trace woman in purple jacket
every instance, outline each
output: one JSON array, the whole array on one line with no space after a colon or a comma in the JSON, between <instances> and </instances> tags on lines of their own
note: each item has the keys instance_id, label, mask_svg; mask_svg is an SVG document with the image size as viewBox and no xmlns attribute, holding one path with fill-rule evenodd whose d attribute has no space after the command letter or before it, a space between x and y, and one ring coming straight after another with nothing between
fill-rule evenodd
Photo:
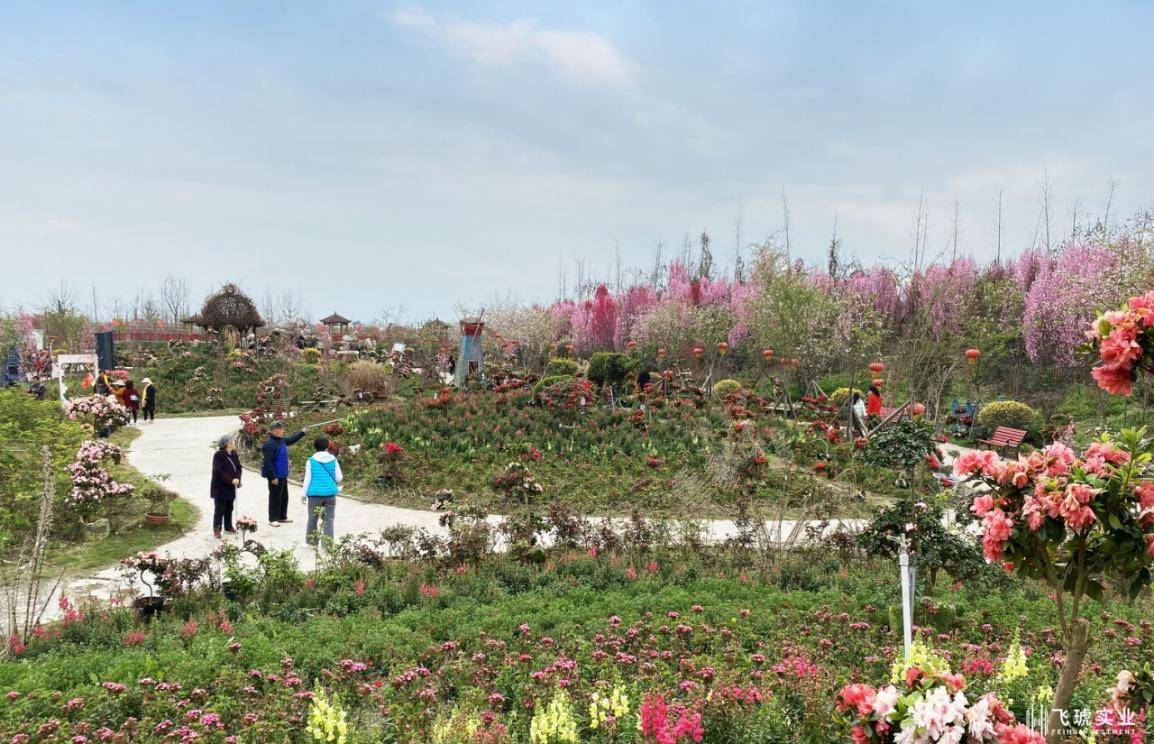
<instances>
[{"instance_id":1,"label":"woman in purple jacket","mask_svg":"<svg viewBox=\"0 0 1154 744\"><path fill-rule=\"evenodd\" d=\"M233 435L224 435L218 442L218 449L213 458L211 488L211 496L214 502L213 524L214 536L219 539L222 534L222 526L225 533L236 534L233 524L232 517L237 488L241 487L242 468L236 450L235 441Z\"/></svg>"}]
</instances>

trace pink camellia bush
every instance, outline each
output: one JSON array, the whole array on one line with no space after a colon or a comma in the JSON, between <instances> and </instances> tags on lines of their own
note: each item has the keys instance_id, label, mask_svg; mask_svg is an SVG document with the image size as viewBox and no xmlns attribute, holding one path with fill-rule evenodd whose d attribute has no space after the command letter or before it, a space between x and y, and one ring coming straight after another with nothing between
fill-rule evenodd
<instances>
[{"instance_id":1,"label":"pink camellia bush","mask_svg":"<svg viewBox=\"0 0 1154 744\"><path fill-rule=\"evenodd\" d=\"M92 513L110 499L129 496L133 491L133 486L118 482L104 467L104 459L117 459L122 455L119 448L101 441L89 440L81 444L74 461L67 468L71 486L66 502L72 507L85 514Z\"/></svg>"},{"instance_id":2,"label":"pink camellia bush","mask_svg":"<svg viewBox=\"0 0 1154 744\"><path fill-rule=\"evenodd\" d=\"M1154 452L1145 430L1127 430L1116 436L1103 435L1079 453L1062 444L1053 444L1020 460L1004 460L991 452L967 452L955 462L955 474L985 489L974 500L971 509L982 521L984 555L991 561L1000 562L1007 570L1045 582L1053 591L1066 655L1053 705L1055 711L1068 707L1089 645L1085 598L1101 599L1107 586L1132 599L1151 583L1154 554ZM1052 732L1059 726L1054 712L1047 728Z\"/></svg>"},{"instance_id":3,"label":"pink camellia bush","mask_svg":"<svg viewBox=\"0 0 1154 744\"><path fill-rule=\"evenodd\" d=\"M90 427L94 436L106 436L127 423L131 420L131 415L128 409L109 396L92 395L71 400L68 405L67 414L69 419L85 424Z\"/></svg>"},{"instance_id":4,"label":"pink camellia bush","mask_svg":"<svg viewBox=\"0 0 1154 744\"><path fill-rule=\"evenodd\" d=\"M1087 333L1091 346L1098 354L1100 363L1092 369L1092 375L1102 389L1114 395L1130 395L1139 372L1154 373L1154 290L1143 295L1131 297L1120 310L1100 314Z\"/></svg>"}]
</instances>

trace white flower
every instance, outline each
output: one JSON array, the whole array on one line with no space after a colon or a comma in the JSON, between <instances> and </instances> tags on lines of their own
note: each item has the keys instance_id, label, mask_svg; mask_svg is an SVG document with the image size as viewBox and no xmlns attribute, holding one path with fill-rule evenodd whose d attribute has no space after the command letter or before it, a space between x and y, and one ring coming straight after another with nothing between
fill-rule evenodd
<instances>
[{"instance_id":1,"label":"white flower","mask_svg":"<svg viewBox=\"0 0 1154 744\"><path fill-rule=\"evenodd\" d=\"M994 734L994 722L989 719L989 700L987 696L982 696L975 704L970 707L965 716L969 733L972 738L980 741L987 737L992 738Z\"/></svg>"},{"instance_id":2,"label":"white flower","mask_svg":"<svg viewBox=\"0 0 1154 744\"><path fill-rule=\"evenodd\" d=\"M895 686L889 685L878 690L875 696L873 707L873 712L878 716L883 718L889 715L895 708L897 702L900 697L900 693Z\"/></svg>"}]
</instances>

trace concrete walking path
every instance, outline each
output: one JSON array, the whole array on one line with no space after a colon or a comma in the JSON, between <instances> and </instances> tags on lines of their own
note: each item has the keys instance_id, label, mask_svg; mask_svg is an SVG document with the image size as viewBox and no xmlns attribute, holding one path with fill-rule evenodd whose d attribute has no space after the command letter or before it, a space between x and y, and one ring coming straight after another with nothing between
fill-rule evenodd
<instances>
[{"instance_id":1,"label":"concrete walking path","mask_svg":"<svg viewBox=\"0 0 1154 744\"><path fill-rule=\"evenodd\" d=\"M237 431L237 416L210 417L164 418L140 426L141 434L126 453L130 463L148 477L168 476L162 484L199 508L199 517L190 532L155 549L173 558L196 558L209 556L221 542L212 535L213 504L209 494L212 455L219 436ZM289 517L293 522L272 528L267 520L267 485L257 473L246 470L234 510L234 518L247 515L259 521L255 539L270 550L291 550L304 569L315 566L315 549L306 543L306 507L300 502L301 487L290 482ZM425 529L434 534L445 534L437 512L364 502L344 495L339 497L334 521L336 537L363 534L375 535L383 529L400 525ZM62 593L74 602L85 597L107 599L125 590L145 591L143 587L127 587L120 567L112 566L89 576L75 577L66 582ZM720 542L738 532L732 520L701 520L707 540ZM767 523L768 534L784 541L798 525L794 519ZM864 525L864 520L831 520L827 527L828 531L842 525L854 530ZM55 600L51 601L45 620L59 615ZM496 524L504 518L492 515L489 520ZM224 536L226 540L238 541L238 536ZM304 440L295 447L308 446Z\"/></svg>"}]
</instances>

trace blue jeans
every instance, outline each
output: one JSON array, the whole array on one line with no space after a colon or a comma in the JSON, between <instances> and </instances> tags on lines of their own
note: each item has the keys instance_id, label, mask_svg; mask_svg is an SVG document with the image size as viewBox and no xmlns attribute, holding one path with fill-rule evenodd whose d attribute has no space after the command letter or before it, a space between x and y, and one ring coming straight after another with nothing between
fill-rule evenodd
<instances>
[{"instance_id":1,"label":"blue jeans","mask_svg":"<svg viewBox=\"0 0 1154 744\"><path fill-rule=\"evenodd\" d=\"M306 540L308 544L315 545L317 540L317 534L318 509L323 511L323 531L327 542L331 543L334 537L334 520L336 501L336 496L315 497L310 495L307 499L307 508L308 514L306 532Z\"/></svg>"}]
</instances>

